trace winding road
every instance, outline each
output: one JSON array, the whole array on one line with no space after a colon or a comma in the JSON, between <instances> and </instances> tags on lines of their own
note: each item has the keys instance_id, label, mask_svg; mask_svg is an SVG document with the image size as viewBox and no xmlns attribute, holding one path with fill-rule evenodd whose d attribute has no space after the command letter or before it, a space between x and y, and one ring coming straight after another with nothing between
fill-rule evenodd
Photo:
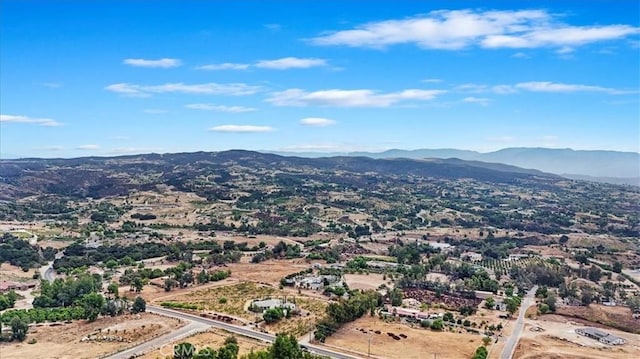
<instances>
[{"instance_id":1,"label":"winding road","mask_svg":"<svg viewBox=\"0 0 640 359\"><path fill-rule=\"evenodd\" d=\"M222 329L236 334L260 340L271 343L275 341L275 336L271 334L256 331L246 327L238 326L201 317L165 308L153 306L147 306L146 310L149 312L180 319L188 323L186 326L172 332L107 357L105 359L126 359L168 345L177 340L186 337L199 331L205 330L211 327ZM309 344L303 344L310 352L336 359L358 359L359 357L338 352L318 346ZM172 347L168 347L166 355L172 355Z\"/></svg>"},{"instance_id":2,"label":"winding road","mask_svg":"<svg viewBox=\"0 0 640 359\"><path fill-rule=\"evenodd\" d=\"M518 318L515 323L513 331L511 335L508 339L501 354L500 359L511 359L513 355L521 334L524 326L524 321L526 310L531 306L533 301L535 297L535 293L538 287L534 286L527 293L521 304L519 311Z\"/></svg>"}]
</instances>

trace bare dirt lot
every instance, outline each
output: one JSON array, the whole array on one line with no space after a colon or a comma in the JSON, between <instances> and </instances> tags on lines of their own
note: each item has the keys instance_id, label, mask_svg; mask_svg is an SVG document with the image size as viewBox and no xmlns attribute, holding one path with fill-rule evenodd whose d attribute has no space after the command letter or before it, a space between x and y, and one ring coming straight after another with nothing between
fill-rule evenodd
<instances>
[{"instance_id":1,"label":"bare dirt lot","mask_svg":"<svg viewBox=\"0 0 640 359\"><path fill-rule=\"evenodd\" d=\"M66 359L95 358L132 345L134 343L140 343L167 332L182 325L178 320L146 313L139 316L128 315L111 318L103 318L91 323L84 321L76 321L72 323L58 326L51 326L47 324L40 326L31 326L26 341L20 343L8 343L0 345L0 358L4 359L45 358ZM98 340L82 341L82 339L91 335L98 335L102 337L106 337L111 340ZM35 344L27 344L32 340L36 340Z\"/></svg>"},{"instance_id":2,"label":"bare dirt lot","mask_svg":"<svg viewBox=\"0 0 640 359\"><path fill-rule=\"evenodd\" d=\"M196 350L200 350L206 347L210 347L215 350L224 345L224 340L233 334L217 329L210 329L209 331L191 336L172 343L167 343L161 348L140 357L142 359L146 359L173 358L173 346L182 342L188 342L192 344L196 347ZM257 351L266 348L266 343L256 340L240 336L236 336L240 348L239 357L252 351Z\"/></svg>"},{"instance_id":3,"label":"bare dirt lot","mask_svg":"<svg viewBox=\"0 0 640 359\"><path fill-rule=\"evenodd\" d=\"M263 314L248 312L249 305L252 299L281 298L286 296L288 301L293 301L301 311L300 315L289 318L267 326L263 324L264 329L272 333L287 332L297 335L302 335L312 330L316 320L325 314L326 300L306 296L303 294L293 295L289 292L270 286L263 285L252 282L244 282L225 286L214 286L157 299L156 304L166 300L194 305L202 310L212 313L226 314L247 323L261 320Z\"/></svg>"},{"instance_id":4,"label":"bare dirt lot","mask_svg":"<svg viewBox=\"0 0 640 359\"><path fill-rule=\"evenodd\" d=\"M469 358L482 342L482 337L478 335L437 332L409 327L405 325L394 323L386 323L377 318L366 316L344 326L336 333L326 340L326 344L349 349L366 355L368 351L369 338L371 338L371 355L382 358L396 359L421 359L433 357L433 353L437 353L437 358ZM405 339L395 340L386 333L392 333L398 336L406 335ZM381 334L376 334L377 330Z\"/></svg>"},{"instance_id":5,"label":"bare dirt lot","mask_svg":"<svg viewBox=\"0 0 640 359\"><path fill-rule=\"evenodd\" d=\"M238 263L228 264L226 269L231 270L231 278L235 278L244 281L251 281L268 284L275 286L279 285L281 279L290 274L302 271L309 268L310 264L303 260L299 259L293 260L269 260L258 264L246 263Z\"/></svg>"},{"instance_id":6,"label":"bare dirt lot","mask_svg":"<svg viewBox=\"0 0 640 359\"><path fill-rule=\"evenodd\" d=\"M593 304L587 307L567 306L559 306L557 309L557 313L568 317L573 317L577 319L582 319L591 322L598 323L602 325L609 326L631 332L640 333L640 321L633 319L631 311L628 307L611 307Z\"/></svg>"},{"instance_id":7,"label":"bare dirt lot","mask_svg":"<svg viewBox=\"0 0 640 359\"><path fill-rule=\"evenodd\" d=\"M607 332L624 338L628 342L621 346L608 346L597 341L577 334L574 329L592 325L592 323L578 321L558 315L544 315L535 320L527 320L524 329L521 340L515 352L514 358L559 358L563 359L586 358L635 358L640 357L640 335L623 332L610 328L602 328Z\"/></svg>"},{"instance_id":8,"label":"bare dirt lot","mask_svg":"<svg viewBox=\"0 0 640 359\"><path fill-rule=\"evenodd\" d=\"M9 281L24 282L28 281L33 280L33 274L38 270L30 269L29 271L25 272L19 267L12 265L8 263L3 263L0 267L0 281Z\"/></svg>"},{"instance_id":9,"label":"bare dirt lot","mask_svg":"<svg viewBox=\"0 0 640 359\"><path fill-rule=\"evenodd\" d=\"M383 284L393 288L393 284L389 284L389 281L383 279L383 274L372 274L374 273L366 275L364 274L345 274L344 277L345 280L350 289L376 290Z\"/></svg>"}]
</instances>

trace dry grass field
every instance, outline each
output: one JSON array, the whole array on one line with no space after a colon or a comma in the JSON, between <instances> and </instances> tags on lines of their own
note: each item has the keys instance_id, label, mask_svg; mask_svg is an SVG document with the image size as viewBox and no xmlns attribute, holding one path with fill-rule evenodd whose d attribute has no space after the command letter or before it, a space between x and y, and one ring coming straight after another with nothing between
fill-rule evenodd
<instances>
[{"instance_id":1,"label":"dry grass field","mask_svg":"<svg viewBox=\"0 0 640 359\"><path fill-rule=\"evenodd\" d=\"M477 335L440 332L435 332L428 330L407 327L406 325L384 322L377 318L367 316L350 323L346 324L336 333L326 340L326 345L344 348L367 355L368 351L369 339L371 339L371 355L379 358L398 359L418 359L431 358L435 352L438 358L470 358L475 350L482 342L482 337ZM386 333L402 334L406 335L407 339L395 340ZM381 334L376 334L377 330Z\"/></svg>"},{"instance_id":2,"label":"dry grass field","mask_svg":"<svg viewBox=\"0 0 640 359\"><path fill-rule=\"evenodd\" d=\"M173 358L173 346L182 342L188 342L192 344L199 350L208 347L216 350L224 344L225 339L231 335L231 334L219 329L210 329L209 331L191 336L172 343L166 343L163 347L139 357L142 359L158 359ZM266 343L256 340L240 336L236 336L240 350L239 355L241 356L252 351L257 351L266 348Z\"/></svg>"},{"instance_id":3,"label":"dry grass field","mask_svg":"<svg viewBox=\"0 0 640 359\"><path fill-rule=\"evenodd\" d=\"M288 292L269 286L262 285L252 282L243 282L237 284L205 288L163 298L156 299L156 303L166 300L183 303L193 304L205 311L225 314L252 322L261 319L261 314L253 313L247 310L251 299L276 298L282 298L286 296L288 300L294 301L301 310L301 315L282 320L269 326L263 323L264 329L272 333L287 332L297 335L305 334L312 330L315 323L324 313L327 305L325 300L298 295L293 295Z\"/></svg>"},{"instance_id":4,"label":"dry grass field","mask_svg":"<svg viewBox=\"0 0 640 359\"><path fill-rule=\"evenodd\" d=\"M383 279L383 274L375 274L345 274L344 277L345 280L350 289L377 290L383 283L389 287L393 287L393 283L388 280Z\"/></svg>"},{"instance_id":5,"label":"dry grass field","mask_svg":"<svg viewBox=\"0 0 640 359\"><path fill-rule=\"evenodd\" d=\"M5 359L44 358L69 359L95 358L132 345L134 343L141 343L154 337L168 332L183 325L179 320L145 313L138 317L127 315L113 318L109 317L102 318L92 323L84 321L76 321L72 323L58 326L43 325L31 327L27 336L27 340L21 343L0 343L0 358ZM121 337L125 341L90 341L84 342L80 339L93 334L99 334L105 336ZM35 344L28 344L32 340L36 340Z\"/></svg>"},{"instance_id":6,"label":"dry grass field","mask_svg":"<svg viewBox=\"0 0 640 359\"><path fill-rule=\"evenodd\" d=\"M515 358L559 358L563 359L586 358L592 359L607 358L635 358L640 357L640 335L623 332L610 328L604 328L603 330L626 339L627 343L621 346L608 346L597 341L577 334L574 329L593 325L595 324L557 315L544 315L535 320L526 320L522 338L516 350Z\"/></svg>"}]
</instances>

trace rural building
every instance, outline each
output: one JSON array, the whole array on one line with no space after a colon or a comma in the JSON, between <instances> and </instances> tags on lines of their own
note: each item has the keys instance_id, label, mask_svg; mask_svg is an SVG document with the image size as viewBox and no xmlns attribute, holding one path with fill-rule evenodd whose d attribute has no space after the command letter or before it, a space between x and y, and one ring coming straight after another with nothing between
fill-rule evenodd
<instances>
[{"instance_id":1,"label":"rural building","mask_svg":"<svg viewBox=\"0 0 640 359\"><path fill-rule=\"evenodd\" d=\"M253 307L263 311L265 311L268 309L283 308L288 310L292 310L296 308L295 304L287 302L283 302L282 300L278 299L265 299L267 300L255 301L252 304Z\"/></svg>"},{"instance_id":2,"label":"rural building","mask_svg":"<svg viewBox=\"0 0 640 359\"><path fill-rule=\"evenodd\" d=\"M622 338L592 327L588 327L584 328L580 328L575 330L577 334L579 334L601 342L608 345L620 345L625 344L626 340Z\"/></svg>"},{"instance_id":3,"label":"rural building","mask_svg":"<svg viewBox=\"0 0 640 359\"><path fill-rule=\"evenodd\" d=\"M8 292L12 290L16 290L21 291L34 288L36 287L36 283L34 282L26 282L26 283L11 281L3 281L1 282L0 283L0 293L3 293Z\"/></svg>"}]
</instances>

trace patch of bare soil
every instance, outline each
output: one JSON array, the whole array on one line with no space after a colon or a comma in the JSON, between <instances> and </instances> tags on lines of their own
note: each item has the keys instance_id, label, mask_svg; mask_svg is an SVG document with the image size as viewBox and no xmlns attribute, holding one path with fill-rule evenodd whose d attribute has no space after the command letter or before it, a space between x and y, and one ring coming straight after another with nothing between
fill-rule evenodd
<instances>
[{"instance_id":1,"label":"patch of bare soil","mask_svg":"<svg viewBox=\"0 0 640 359\"><path fill-rule=\"evenodd\" d=\"M463 333L435 332L430 330L413 328L397 323L387 323L375 317L366 316L344 326L337 332L326 340L326 345L347 349L367 355L369 347L369 340L371 340L371 355L375 357L394 359L421 359L433 357L434 353L440 358L470 358L478 346L482 345L482 336Z\"/></svg>"},{"instance_id":2,"label":"patch of bare soil","mask_svg":"<svg viewBox=\"0 0 640 359\"><path fill-rule=\"evenodd\" d=\"M7 359L41 358L62 359L94 358L149 340L154 337L167 333L183 325L179 320L143 312L141 315L130 315L102 318L92 323L84 321L76 321L72 323L56 325L46 324L30 327L26 340L20 343L14 342L0 344L0 358Z\"/></svg>"}]
</instances>

